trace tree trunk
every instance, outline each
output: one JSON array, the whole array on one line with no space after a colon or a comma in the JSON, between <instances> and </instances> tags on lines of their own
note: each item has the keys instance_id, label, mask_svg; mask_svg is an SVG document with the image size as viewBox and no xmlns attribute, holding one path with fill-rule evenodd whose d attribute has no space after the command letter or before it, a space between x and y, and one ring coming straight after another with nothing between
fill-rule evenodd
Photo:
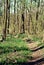
<instances>
[{"instance_id":1,"label":"tree trunk","mask_svg":"<svg viewBox=\"0 0 44 65\"><path fill-rule=\"evenodd\" d=\"M5 4L6 2L5 11L5 23L3 31L2 40L6 40L6 36L7 24L7 0L6 0Z\"/></svg>"},{"instance_id":2,"label":"tree trunk","mask_svg":"<svg viewBox=\"0 0 44 65\"><path fill-rule=\"evenodd\" d=\"M38 20L39 14L39 12L40 0L38 2L37 9L36 16L36 20Z\"/></svg>"},{"instance_id":3,"label":"tree trunk","mask_svg":"<svg viewBox=\"0 0 44 65\"><path fill-rule=\"evenodd\" d=\"M24 22L24 12L22 15L22 22L23 20L22 29L22 33L25 33Z\"/></svg>"},{"instance_id":4,"label":"tree trunk","mask_svg":"<svg viewBox=\"0 0 44 65\"><path fill-rule=\"evenodd\" d=\"M16 7L15 9L16 4L16 0L14 0L14 33L15 31L15 15Z\"/></svg>"},{"instance_id":5,"label":"tree trunk","mask_svg":"<svg viewBox=\"0 0 44 65\"><path fill-rule=\"evenodd\" d=\"M10 19L10 0L7 0L7 22L8 20L7 25L7 32L9 35L9 31Z\"/></svg>"}]
</instances>

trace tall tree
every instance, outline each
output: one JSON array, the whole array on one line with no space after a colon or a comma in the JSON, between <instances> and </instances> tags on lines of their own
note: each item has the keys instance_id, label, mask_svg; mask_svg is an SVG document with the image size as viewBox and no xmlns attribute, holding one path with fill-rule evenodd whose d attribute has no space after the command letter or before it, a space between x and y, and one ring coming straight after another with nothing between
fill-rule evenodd
<instances>
[{"instance_id":1,"label":"tall tree","mask_svg":"<svg viewBox=\"0 0 44 65\"><path fill-rule=\"evenodd\" d=\"M3 30L2 40L6 40L6 36L7 24L7 0L5 0L5 5L6 3L5 10L5 22Z\"/></svg>"},{"instance_id":2,"label":"tall tree","mask_svg":"<svg viewBox=\"0 0 44 65\"><path fill-rule=\"evenodd\" d=\"M15 31L15 18L16 6L16 0L14 0L14 33Z\"/></svg>"},{"instance_id":3,"label":"tall tree","mask_svg":"<svg viewBox=\"0 0 44 65\"><path fill-rule=\"evenodd\" d=\"M36 15L36 20L38 20L39 13L40 1L41 0L38 0L37 10Z\"/></svg>"},{"instance_id":4,"label":"tall tree","mask_svg":"<svg viewBox=\"0 0 44 65\"><path fill-rule=\"evenodd\" d=\"M22 28L22 33L25 33L25 24L24 26L25 22L24 24L24 18L25 6L25 2L27 0L25 0L23 1L22 2L22 23L23 21Z\"/></svg>"},{"instance_id":5,"label":"tall tree","mask_svg":"<svg viewBox=\"0 0 44 65\"><path fill-rule=\"evenodd\" d=\"M10 0L7 0L7 32L9 35L9 31L10 19Z\"/></svg>"}]
</instances>

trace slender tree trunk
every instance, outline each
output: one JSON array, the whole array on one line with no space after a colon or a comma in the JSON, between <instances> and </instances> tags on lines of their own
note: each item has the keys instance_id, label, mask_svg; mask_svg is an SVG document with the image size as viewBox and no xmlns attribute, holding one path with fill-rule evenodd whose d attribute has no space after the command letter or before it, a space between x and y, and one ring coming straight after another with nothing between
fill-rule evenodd
<instances>
[{"instance_id":1,"label":"slender tree trunk","mask_svg":"<svg viewBox=\"0 0 44 65\"><path fill-rule=\"evenodd\" d=\"M31 9L32 1L33 0L30 0L30 5L31 3L30 7L29 16L28 27L28 31L30 35L32 32L31 28L32 30L32 17L31 13L32 7Z\"/></svg>"},{"instance_id":2,"label":"slender tree trunk","mask_svg":"<svg viewBox=\"0 0 44 65\"><path fill-rule=\"evenodd\" d=\"M10 0L7 0L7 22L8 20L7 25L7 32L9 35L9 31L10 19Z\"/></svg>"},{"instance_id":3,"label":"slender tree trunk","mask_svg":"<svg viewBox=\"0 0 44 65\"><path fill-rule=\"evenodd\" d=\"M25 33L25 22L24 17L25 7L25 3L21 4L23 5L22 13L23 11L22 16L22 23L23 21L22 28L22 33Z\"/></svg>"},{"instance_id":4,"label":"slender tree trunk","mask_svg":"<svg viewBox=\"0 0 44 65\"><path fill-rule=\"evenodd\" d=\"M36 15L36 20L38 20L39 14L39 12L40 0L38 0L37 10Z\"/></svg>"},{"instance_id":5,"label":"slender tree trunk","mask_svg":"<svg viewBox=\"0 0 44 65\"><path fill-rule=\"evenodd\" d=\"M5 18L5 0L4 1L4 6L3 4L4 8L3 19L3 24L4 26Z\"/></svg>"},{"instance_id":6,"label":"slender tree trunk","mask_svg":"<svg viewBox=\"0 0 44 65\"><path fill-rule=\"evenodd\" d=\"M21 3L19 6L20 10L18 11L19 13L18 18L19 28L18 26L19 30L19 35L21 32L21 27L22 21L21 16L22 12L21 7Z\"/></svg>"},{"instance_id":7,"label":"slender tree trunk","mask_svg":"<svg viewBox=\"0 0 44 65\"><path fill-rule=\"evenodd\" d=\"M16 4L16 0L14 0L14 33L15 31L15 17L16 15L15 16L16 6L15 8Z\"/></svg>"},{"instance_id":8,"label":"slender tree trunk","mask_svg":"<svg viewBox=\"0 0 44 65\"><path fill-rule=\"evenodd\" d=\"M6 40L6 36L7 24L7 0L6 0L5 4L6 2L5 11L5 23L3 31L2 40Z\"/></svg>"},{"instance_id":9,"label":"slender tree trunk","mask_svg":"<svg viewBox=\"0 0 44 65\"><path fill-rule=\"evenodd\" d=\"M22 29L22 33L25 33L24 22L24 12L22 15L22 22L23 20Z\"/></svg>"},{"instance_id":10,"label":"slender tree trunk","mask_svg":"<svg viewBox=\"0 0 44 65\"><path fill-rule=\"evenodd\" d=\"M14 24L15 26L14 31L16 35L18 32L18 10L17 7L18 7L17 3L18 5L17 0L15 0L14 3L14 17L15 15Z\"/></svg>"}]
</instances>

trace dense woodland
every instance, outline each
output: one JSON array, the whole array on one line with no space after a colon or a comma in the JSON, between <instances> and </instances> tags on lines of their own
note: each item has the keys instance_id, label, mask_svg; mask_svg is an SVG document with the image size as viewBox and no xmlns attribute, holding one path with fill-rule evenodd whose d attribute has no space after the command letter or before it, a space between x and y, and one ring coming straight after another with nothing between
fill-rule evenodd
<instances>
[{"instance_id":1,"label":"dense woodland","mask_svg":"<svg viewBox=\"0 0 44 65\"><path fill-rule=\"evenodd\" d=\"M2 33L0 34L2 34L2 38L5 39L7 34L10 34L15 35L24 33L29 34L33 34L31 35L35 34L41 37L43 37L44 29L44 0L2 0L4 1L0 0L0 27L2 27L1 31ZM4 32L2 32L2 31L3 31Z\"/></svg>"},{"instance_id":2,"label":"dense woodland","mask_svg":"<svg viewBox=\"0 0 44 65\"><path fill-rule=\"evenodd\" d=\"M44 0L0 0L0 62L5 63L3 62L7 63L11 62L10 63L18 62L16 61L20 62L24 62L28 61L29 62L31 58L32 60L37 58L38 59L39 57L39 61L42 57L43 58L44 53L43 49L44 51ZM39 62L41 64L36 64L39 65L43 65ZM28 43L32 43L33 44L28 44ZM2 65L6 65L8 64L4 64ZM27 47L28 45L28 49ZM11 65L13 65L12 63Z\"/></svg>"}]
</instances>

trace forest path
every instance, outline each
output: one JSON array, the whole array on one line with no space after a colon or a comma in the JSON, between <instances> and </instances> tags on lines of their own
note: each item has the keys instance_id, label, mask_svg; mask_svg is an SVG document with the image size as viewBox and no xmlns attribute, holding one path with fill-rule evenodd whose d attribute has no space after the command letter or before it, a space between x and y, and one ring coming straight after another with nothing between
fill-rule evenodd
<instances>
[{"instance_id":1,"label":"forest path","mask_svg":"<svg viewBox=\"0 0 44 65\"><path fill-rule=\"evenodd\" d=\"M40 65L44 65L44 46L42 45L38 45L41 43L35 42L30 42L32 43L27 42L27 45L29 49L33 51L32 54L33 59L28 61L31 62L35 62L35 65ZM42 60L43 58L43 62ZM41 64L39 64L39 63L40 63Z\"/></svg>"},{"instance_id":2,"label":"forest path","mask_svg":"<svg viewBox=\"0 0 44 65\"><path fill-rule=\"evenodd\" d=\"M37 58L41 57L42 55L44 58L44 48L42 49L40 49L34 52L33 51L32 57L36 59Z\"/></svg>"},{"instance_id":3,"label":"forest path","mask_svg":"<svg viewBox=\"0 0 44 65\"><path fill-rule=\"evenodd\" d=\"M44 48L44 45L39 44L41 43L35 42L31 42L33 43L27 43L28 48L33 51L37 51L38 50Z\"/></svg>"},{"instance_id":4,"label":"forest path","mask_svg":"<svg viewBox=\"0 0 44 65\"><path fill-rule=\"evenodd\" d=\"M38 42L31 42L33 43L29 43L27 44L28 48L33 49L37 48L38 46ZM39 44L40 44L40 43L39 42Z\"/></svg>"},{"instance_id":5,"label":"forest path","mask_svg":"<svg viewBox=\"0 0 44 65\"><path fill-rule=\"evenodd\" d=\"M33 42L31 43L27 43L28 48L33 51L32 56L32 57L37 58L43 55L44 55L44 46L40 46L42 45L38 46L38 44L41 44L37 42Z\"/></svg>"}]
</instances>

